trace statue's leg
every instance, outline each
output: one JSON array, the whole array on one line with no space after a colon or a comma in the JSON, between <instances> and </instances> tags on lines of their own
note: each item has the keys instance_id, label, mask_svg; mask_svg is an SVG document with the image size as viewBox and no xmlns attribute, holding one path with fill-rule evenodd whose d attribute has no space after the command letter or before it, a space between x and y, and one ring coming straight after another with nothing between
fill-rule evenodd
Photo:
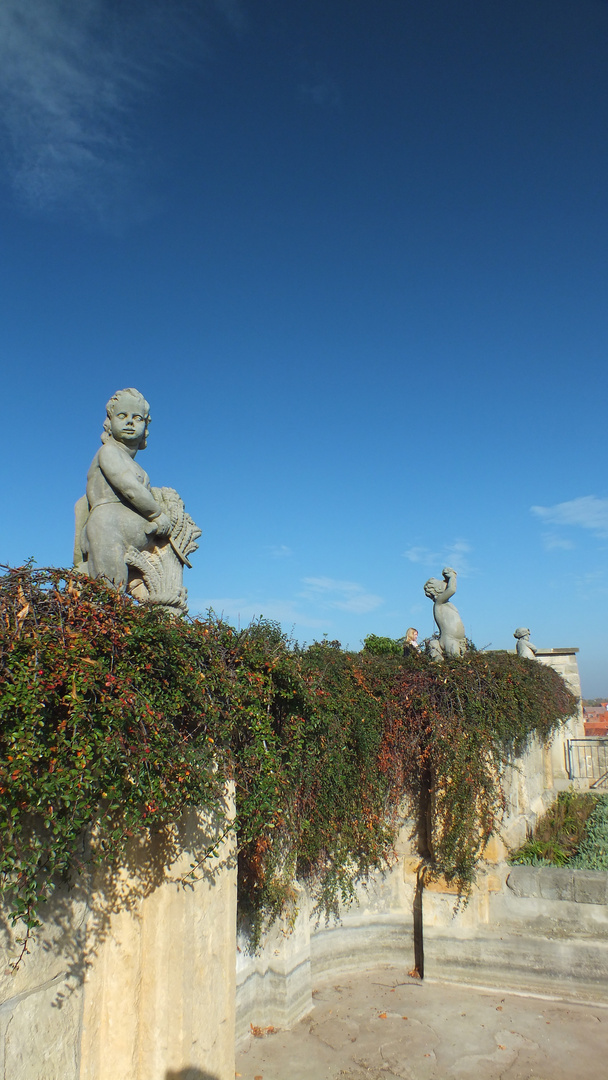
<instances>
[{"instance_id":1,"label":"statue's leg","mask_svg":"<svg viewBox=\"0 0 608 1080\"><path fill-rule=\"evenodd\" d=\"M103 578L123 592L126 586L128 572L124 557L124 547L118 543L116 538L109 535L104 531L100 532L93 523L87 523L86 534L88 549L87 571L90 577L97 579Z\"/></svg>"},{"instance_id":2,"label":"statue's leg","mask_svg":"<svg viewBox=\"0 0 608 1080\"><path fill-rule=\"evenodd\" d=\"M122 504L110 503L95 507L89 517L85 528L88 551L88 572L91 577L104 578L123 592L126 588L128 577L128 569L125 559L126 550L131 546L140 551L146 547L149 538L144 526L151 527L141 516Z\"/></svg>"},{"instance_id":3,"label":"statue's leg","mask_svg":"<svg viewBox=\"0 0 608 1080\"><path fill-rule=\"evenodd\" d=\"M462 656L466 650L466 641L460 638L450 637L445 637L442 641L445 653L448 656Z\"/></svg>"}]
</instances>

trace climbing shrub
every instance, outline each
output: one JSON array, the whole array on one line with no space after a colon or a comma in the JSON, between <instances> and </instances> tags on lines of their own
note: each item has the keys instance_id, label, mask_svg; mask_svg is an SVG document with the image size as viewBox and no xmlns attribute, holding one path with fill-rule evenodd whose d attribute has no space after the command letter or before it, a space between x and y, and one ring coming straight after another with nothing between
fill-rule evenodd
<instances>
[{"instance_id":1,"label":"climbing shrub","mask_svg":"<svg viewBox=\"0 0 608 1080\"><path fill-rule=\"evenodd\" d=\"M321 912L331 913L354 896L357 881L391 861L395 836L405 814L410 817L428 872L443 873L466 892L489 836L497 829L503 807L500 774L511 755L520 753L533 734L545 739L575 705L562 680L550 668L505 654L468 653L439 665L423 655L404 658L394 650L345 652L336 641L299 649L272 622L260 621L239 632L211 614L205 619L175 619L153 607L138 604L72 571L25 568L0 577L0 798L0 877L9 912L31 928L56 882L77 870L85 836L94 857L111 866L119 863L132 837L162 828L191 806L214 808L222 829L223 794L228 778L235 783L240 907L255 943L266 924L292 901L294 876L309 883Z\"/></svg>"},{"instance_id":2,"label":"climbing shrub","mask_svg":"<svg viewBox=\"0 0 608 1080\"><path fill-rule=\"evenodd\" d=\"M211 806L220 803L222 771L213 771L218 709L204 682L201 660L203 628L195 630L150 608L139 608L104 585L69 572L27 570L6 575L1 581L0 698L0 869L4 894L13 916L33 926L40 903L48 897L56 880L78 864L83 835L95 828L95 857L106 862L118 862L130 838L143 829L173 820L186 805Z\"/></svg>"},{"instance_id":3,"label":"climbing shrub","mask_svg":"<svg viewBox=\"0 0 608 1080\"><path fill-rule=\"evenodd\" d=\"M470 653L437 664L423 655L406 657L397 669L386 698L384 731L379 753L379 766L390 780L392 801L400 797L409 817L415 822L418 848L430 874L441 874L467 894L475 876L475 871L489 838L497 831L505 807L501 779L505 767L524 751L531 737L549 738L563 718L571 714L576 702L560 677L551 669L506 653Z\"/></svg>"}]
</instances>

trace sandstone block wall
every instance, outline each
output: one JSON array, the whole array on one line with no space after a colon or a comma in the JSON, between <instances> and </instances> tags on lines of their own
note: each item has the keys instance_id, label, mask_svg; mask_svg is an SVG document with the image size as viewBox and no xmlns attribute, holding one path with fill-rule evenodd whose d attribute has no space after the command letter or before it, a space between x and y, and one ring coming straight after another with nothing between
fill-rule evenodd
<instances>
[{"instance_id":1,"label":"sandstone block wall","mask_svg":"<svg viewBox=\"0 0 608 1080\"><path fill-rule=\"evenodd\" d=\"M225 839L213 864L204 863L197 881L187 876L193 861L217 837L217 828L209 818L190 811L176 829L133 847L126 865L118 875L101 870L91 879L77 881L72 889L59 889L44 913L44 924L16 971L9 966L20 948L5 918L1 924L0 1027L0 1076L9 1080L185 1080L192 1075L209 1080L233 1080L236 923L236 875L232 840Z\"/></svg>"}]
</instances>

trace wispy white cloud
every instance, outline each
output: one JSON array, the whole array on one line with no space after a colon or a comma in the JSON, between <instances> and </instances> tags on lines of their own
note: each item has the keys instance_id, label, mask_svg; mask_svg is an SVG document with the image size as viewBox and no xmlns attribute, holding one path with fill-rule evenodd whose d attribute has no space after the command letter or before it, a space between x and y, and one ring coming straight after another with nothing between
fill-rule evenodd
<instances>
[{"instance_id":1,"label":"wispy white cloud","mask_svg":"<svg viewBox=\"0 0 608 1080\"><path fill-rule=\"evenodd\" d=\"M594 495L588 495L548 507L538 506L531 506L531 512L548 524L560 525L577 526L590 530L599 537L608 537L608 499L599 498Z\"/></svg>"},{"instance_id":2,"label":"wispy white cloud","mask_svg":"<svg viewBox=\"0 0 608 1080\"><path fill-rule=\"evenodd\" d=\"M414 563L420 564L426 568L433 568L440 569L447 565L453 566L460 575L466 577L472 570L468 556L472 550L471 546L466 540L458 539L440 549L436 550L423 546L412 546L403 552L403 557Z\"/></svg>"},{"instance_id":3,"label":"wispy white cloud","mask_svg":"<svg viewBox=\"0 0 608 1080\"><path fill-rule=\"evenodd\" d=\"M403 554L403 556L413 563L426 563L440 561L440 555L435 553L428 548L423 546L417 546L407 549Z\"/></svg>"},{"instance_id":4,"label":"wispy white cloud","mask_svg":"<svg viewBox=\"0 0 608 1080\"><path fill-rule=\"evenodd\" d=\"M364 614L376 609L384 602L382 597L368 592L358 583L338 580L327 577L309 577L303 579L304 591L299 594L302 598L320 600L324 606L341 610L356 614Z\"/></svg>"},{"instance_id":5,"label":"wispy white cloud","mask_svg":"<svg viewBox=\"0 0 608 1080\"><path fill-rule=\"evenodd\" d=\"M284 598L279 597L233 596L189 598L189 609L191 613L204 613L211 608L215 613L231 622L245 627L254 619L261 616L281 622L287 631L291 626L310 627L322 632L332 627L331 611L341 611L354 615L361 615L373 611L384 603L383 598L369 592L361 585L355 582L338 580L327 577L311 577L302 579L302 588L295 596Z\"/></svg>"},{"instance_id":6,"label":"wispy white cloud","mask_svg":"<svg viewBox=\"0 0 608 1080\"><path fill-rule=\"evenodd\" d=\"M103 0L29 0L26 6L19 0L5 0L0 7L0 111L10 146L9 169L17 196L31 207L47 209L77 198L83 200L89 210L98 210L102 190L109 188L115 193L126 181L129 146L123 122L124 115L141 86L143 73L115 30L115 20Z\"/></svg>"},{"instance_id":7,"label":"wispy white cloud","mask_svg":"<svg viewBox=\"0 0 608 1080\"><path fill-rule=\"evenodd\" d=\"M214 5L218 11L235 30L242 32L247 28L247 20L245 8L241 0L214 0Z\"/></svg>"},{"instance_id":8,"label":"wispy white cloud","mask_svg":"<svg viewBox=\"0 0 608 1080\"><path fill-rule=\"evenodd\" d=\"M546 550L570 550L575 547L574 543L570 540L553 533L548 532L543 534L542 539L543 545Z\"/></svg>"},{"instance_id":9,"label":"wispy white cloud","mask_svg":"<svg viewBox=\"0 0 608 1080\"><path fill-rule=\"evenodd\" d=\"M276 545L268 545L266 549L269 554L274 558L285 558L293 555L293 551L289 546L282 544Z\"/></svg>"},{"instance_id":10,"label":"wispy white cloud","mask_svg":"<svg viewBox=\"0 0 608 1080\"><path fill-rule=\"evenodd\" d=\"M335 109L342 105L342 95L340 85L333 74L324 63L317 60L305 59L300 64L301 80L297 88L300 97L317 107Z\"/></svg>"},{"instance_id":11,"label":"wispy white cloud","mask_svg":"<svg viewBox=\"0 0 608 1080\"><path fill-rule=\"evenodd\" d=\"M6 149L3 157L5 171L19 201L30 209L47 212L68 207L106 224L118 214L152 205L134 187L143 152L137 138L133 110L147 94L158 91L159 72L191 58L200 44L205 23L214 10L206 3L185 4L182 0L131 0L128 4L97 0L2 0L0 7L0 129ZM238 0L215 0L215 11L235 28L242 9Z\"/></svg>"},{"instance_id":12,"label":"wispy white cloud","mask_svg":"<svg viewBox=\"0 0 608 1080\"><path fill-rule=\"evenodd\" d=\"M341 103L341 93L338 85L333 79L320 77L310 79L300 84L299 89L300 95L310 101L317 106L335 108L339 107Z\"/></svg>"},{"instance_id":13,"label":"wispy white cloud","mask_svg":"<svg viewBox=\"0 0 608 1080\"><path fill-rule=\"evenodd\" d=\"M608 595L608 574L603 567L597 567L594 569L586 572L580 575L576 578L576 582L578 593L588 604L596 604L599 598Z\"/></svg>"},{"instance_id":14,"label":"wispy white cloud","mask_svg":"<svg viewBox=\"0 0 608 1080\"><path fill-rule=\"evenodd\" d=\"M188 598L190 614L206 613L210 608L219 616L243 626L249 625L252 620L262 617L279 621L288 629L290 625L296 624L317 629L323 629L330 624L326 618L304 613L294 601L277 598L269 598L260 600L247 597L211 597L207 598Z\"/></svg>"}]
</instances>

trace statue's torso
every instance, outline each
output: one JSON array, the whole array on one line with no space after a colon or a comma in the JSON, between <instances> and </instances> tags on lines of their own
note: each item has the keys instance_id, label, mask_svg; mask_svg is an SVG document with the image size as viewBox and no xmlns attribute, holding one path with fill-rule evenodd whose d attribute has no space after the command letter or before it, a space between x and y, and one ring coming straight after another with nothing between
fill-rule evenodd
<instances>
[{"instance_id":1,"label":"statue's torso","mask_svg":"<svg viewBox=\"0 0 608 1080\"><path fill-rule=\"evenodd\" d=\"M465 628L457 608L449 602L441 604L437 603L434 604L434 617L441 634L458 639L465 639Z\"/></svg>"},{"instance_id":2,"label":"statue's torso","mask_svg":"<svg viewBox=\"0 0 608 1080\"><path fill-rule=\"evenodd\" d=\"M519 639L517 643L516 649L518 656L530 659L535 659L536 653L536 648L528 641L524 639Z\"/></svg>"},{"instance_id":3,"label":"statue's torso","mask_svg":"<svg viewBox=\"0 0 608 1080\"><path fill-rule=\"evenodd\" d=\"M127 452L116 446L105 445L97 453L92 462L87 475L86 493L90 510L101 504L113 502L129 502L120 490L119 486L113 486L106 476L103 468L104 460L110 454L119 463L121 472L125 481L135 482L142 485L146 490L150 491L150 481L147 473Z\"/></svg>"}]
</instances>

